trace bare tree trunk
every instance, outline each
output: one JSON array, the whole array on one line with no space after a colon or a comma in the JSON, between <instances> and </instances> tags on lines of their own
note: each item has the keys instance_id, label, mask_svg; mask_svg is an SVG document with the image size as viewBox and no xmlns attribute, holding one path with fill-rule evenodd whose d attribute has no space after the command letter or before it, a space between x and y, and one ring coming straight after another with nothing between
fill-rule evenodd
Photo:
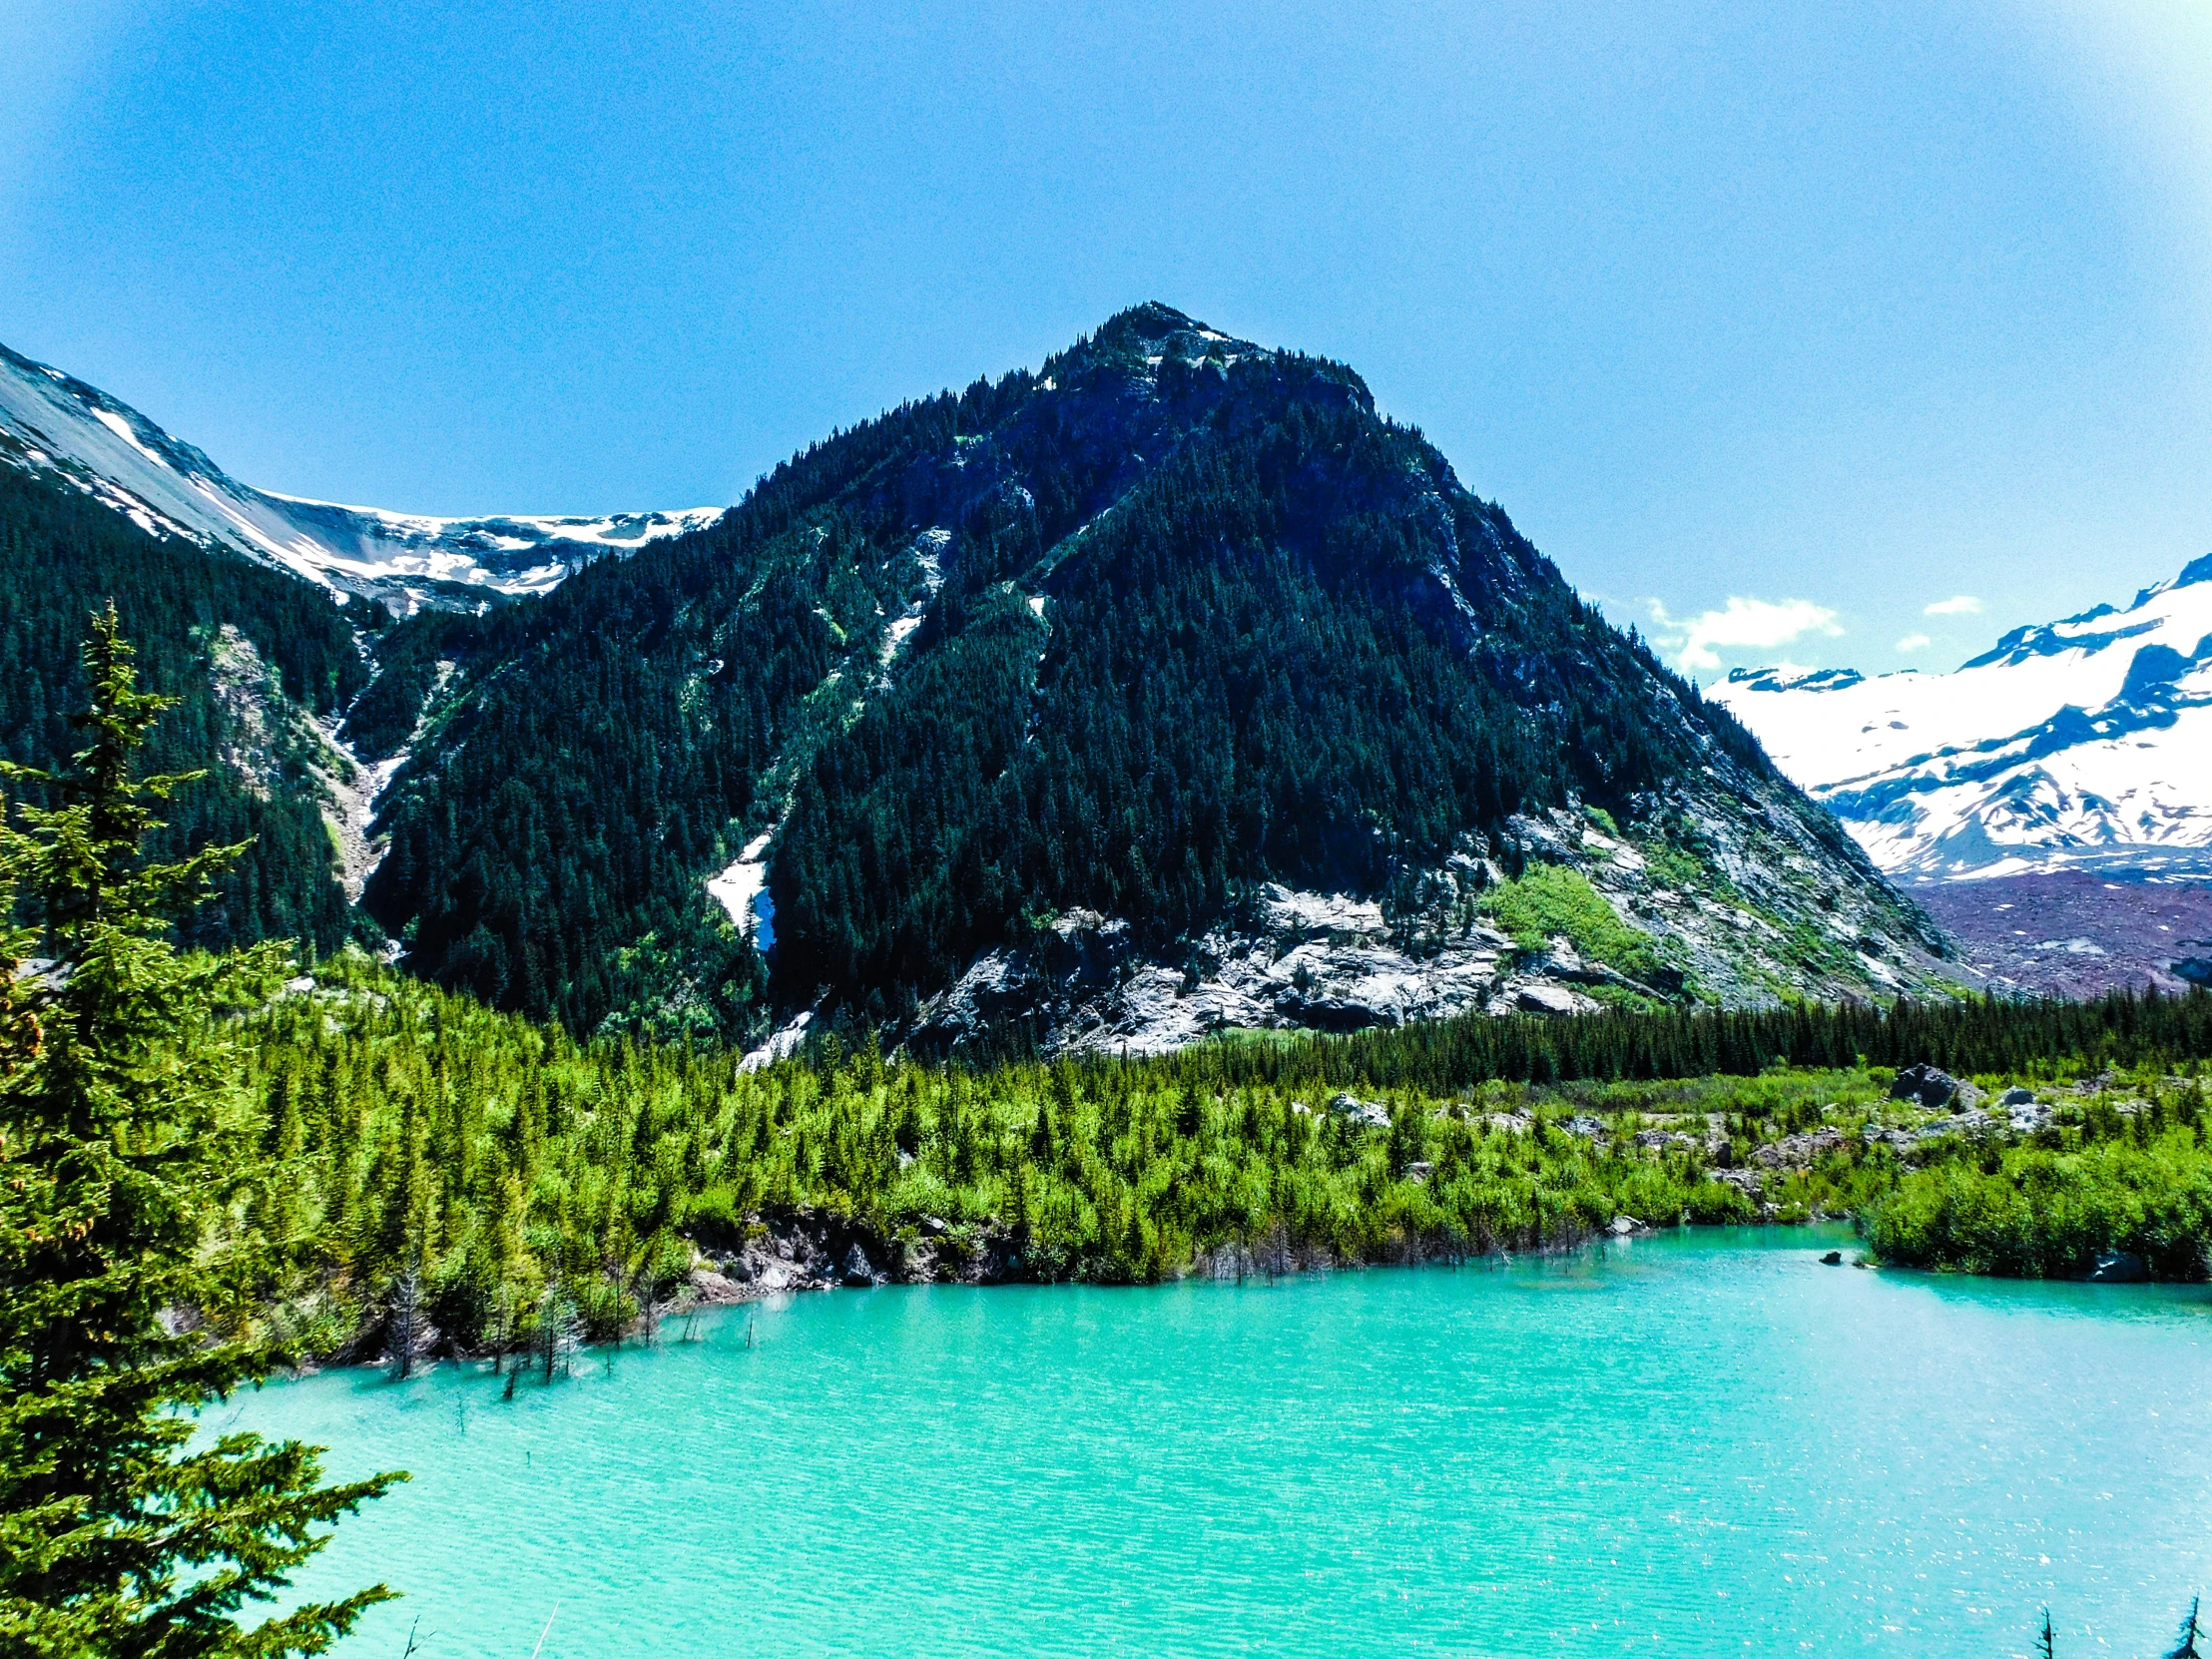
<instances>
[{"instance_id":1,"label":"bare tree trunk","mask_svg":"<svg viewBox=\"0 0 2212 1659\"><path fill-rule=\"evenodd\" d=\"M414 1346L419 1327L420 1286L418 1273L411 1265L392 1285L389 1325L392 1335L392 1355L395 1381L404 1381L410 1376Z\"/></svg>"}]
</instances>

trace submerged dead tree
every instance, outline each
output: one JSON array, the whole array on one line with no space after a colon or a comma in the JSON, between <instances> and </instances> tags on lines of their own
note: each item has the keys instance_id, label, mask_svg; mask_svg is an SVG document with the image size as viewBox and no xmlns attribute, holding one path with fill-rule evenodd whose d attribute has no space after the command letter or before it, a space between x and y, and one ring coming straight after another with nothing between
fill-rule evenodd
<instances>
[{"instance_id":1,"label":"submerged dead tree","mask_svg":"<svg viewBox=\"0 0 2212 1659\"><path fill-rule=\"evenodd\" d=\"M557 1372L568 1376L573 1356L582 1343L582 1325L575 1305L557 1280L548 1286L540 1299L533 1336L533 1357L541 1369L541 1382L549 1384Z\"/></svg>"},{"instance_id":2,"label":"submerged dead tree","mask_svg":"<svg viewBox=\"0 0 2212 1659\"><path fill-rule=\"evenodd\" d=\"M412 1265L393 1281L388 1322L390 1334L390 1353L394 1381L404 1381L411 1375L412 1361L421 1330L421 1301L419 1272Z\"/></svg>"}]
</instances>

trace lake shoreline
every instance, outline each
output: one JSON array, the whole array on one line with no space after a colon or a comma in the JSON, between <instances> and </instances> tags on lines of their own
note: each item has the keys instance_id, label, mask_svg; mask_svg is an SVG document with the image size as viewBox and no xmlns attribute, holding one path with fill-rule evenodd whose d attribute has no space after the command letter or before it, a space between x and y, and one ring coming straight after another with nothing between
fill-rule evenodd
<instances>
[{"instance_id":1,"label":"lake shoreline","mask_svg":"<svg viewBox=\"0 0 2212 1659\"><path fill-rule=\"evenodd\" d=\"M1280 1256L1242 1246L1199 1252L1188 1270L1151 1282L1073 1276L1043 1277L1016 1271L908 1277L877 1269L865 1278L844 1275L826 1245L843 1235L862 1236L859 1229L808 1214L779 1229L764 1221L747 1250L752 1279L740 1281L713 1267L696 1267L688 1278L692 1299L659 1305L651 1318L640 1315L618 1338L578 1344L578 1353L619 1352L644 1337L655 1347L664 1328L688 1318L762 1304L777 1298L849 1290L946 1288L991 1289L1073 1287L1110 1291L1189 1283L1263 1283L1383 1270L1412 1270L1483 1265L1509 1267L1519 1260L1563 1258L1607 1243L1743 1231L1826 1233L1855 1224L1851 1217L1817 1216L1804 1220L1712 1224L1688 1222L1654 1226L1623 1216L1607 1227L1574 1229L1567 1235L1526 1244L1494 1244L1480 1251L1451 1250L1429 1240L1392 1253L1353 1259L1321 1248L1286 1247ZM434 1329L425 1331L408 1366L411 1373L436 1365L479 1366L499 1359L520 1370L534 1361L531 1352L456 1345ZM336 1358L287 1370L287 1378L396 1368L397 1358L387 1350L355 1359ZM869 1262L896 1260L895 1250L884 1249ZM1863 1257L1849 1265L1867 1269L1884 1266Z\"/></svg>"}]
</instances>

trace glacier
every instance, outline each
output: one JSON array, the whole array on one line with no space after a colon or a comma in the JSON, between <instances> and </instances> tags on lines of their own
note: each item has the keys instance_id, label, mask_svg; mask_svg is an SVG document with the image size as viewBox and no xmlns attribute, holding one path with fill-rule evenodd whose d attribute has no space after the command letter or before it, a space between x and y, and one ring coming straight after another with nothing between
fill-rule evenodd
<instances>
[{"instance_id":1,"label":"glacier","mask_svg":"<svg viewBox=\"0 0 2212 1659\"><path fill-rule=\"evenodd\" d=\"M1918 880L1954 880L2080 869L2172 876L2212 875L2212 555L2118 607L2106 604L2061 621L2016 629L1952 673L1903 672L1871 678L1852 671L1737 670L1706 694L1742 720L1786 774L1832 810L1885 872Z\"/></svg>"}]
</instances>

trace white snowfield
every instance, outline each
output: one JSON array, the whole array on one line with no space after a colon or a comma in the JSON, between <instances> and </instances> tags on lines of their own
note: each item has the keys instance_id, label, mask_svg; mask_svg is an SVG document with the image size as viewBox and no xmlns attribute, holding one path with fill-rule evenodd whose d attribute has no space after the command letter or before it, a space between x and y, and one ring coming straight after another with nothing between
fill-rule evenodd
<instances>
[{"instance_id":1,"label":"white snowfield","mask_svg":"<svg viewBox=\"0 0 2212 1659\"><path fill-rule=\"evenodd\" d=\"M1870 679L1851 671L1737 671L1709 693L1754 732L1783 771L1829 807L1886 872L1923 878L1970 878L2074 867L2121 867L2178 873L2212 870L2212 556L2118 609L2107 605L2047 626L2014 630L1989 652L1949 674L1907 672Z\"/></svg>"},{"instance_id":2,"label":"white snowfield","mask_svg":"<svg viewBox=\"0 0 2212 1659\"><path fill-rule=\"evenodd\" d=\"M634 551L652 540L701 528L721 516L718 507L586 517L534 516L432 517L308 500L257 489L230 477L206 455L98 389L0 346L0 462L63 479L150 531L230 549L303 577L337 594L371 594L404 613L425 604L466 605L473 590L504 596L546 592L593 558Z\"/></svg>"}]
</instances>

